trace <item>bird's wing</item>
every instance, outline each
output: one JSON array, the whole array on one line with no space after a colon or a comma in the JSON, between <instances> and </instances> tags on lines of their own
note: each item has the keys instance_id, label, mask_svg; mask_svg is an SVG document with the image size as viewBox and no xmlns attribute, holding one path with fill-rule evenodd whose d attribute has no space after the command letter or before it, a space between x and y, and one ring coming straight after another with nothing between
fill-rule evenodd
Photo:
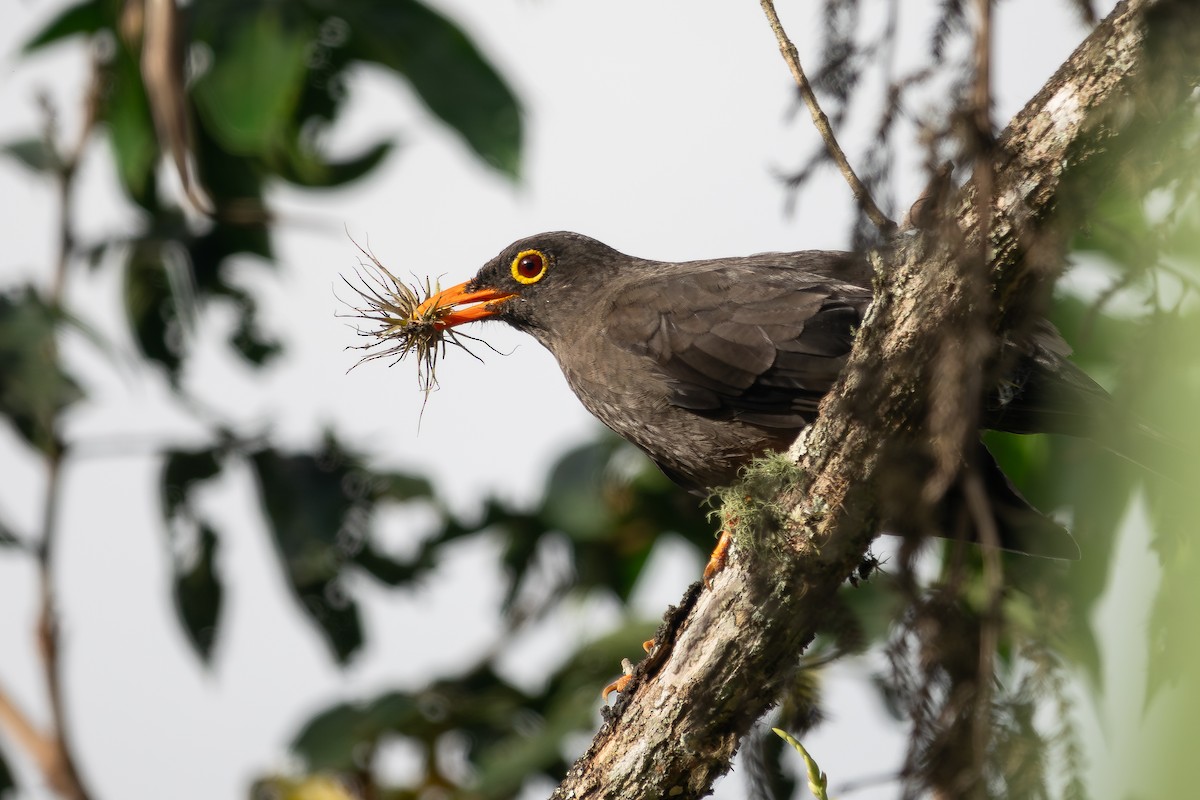
<instances>
[{"instance_id":1,"label":"bird's wing","mask_svg":"<svg viewBox=\"0 0 1200 800\"><path fill-rule=\"evenodd\" d=\"M828 392L845 364L858 323L871 298L870 290L793 269L750 269L741 266L712 268L657 276L625 288L608 312L607 334L619 346L653 361L669 388L669 403L703 416L735 419L770 428L800 428L812 420L822 397Z\"/></svg>"}]
</instances>

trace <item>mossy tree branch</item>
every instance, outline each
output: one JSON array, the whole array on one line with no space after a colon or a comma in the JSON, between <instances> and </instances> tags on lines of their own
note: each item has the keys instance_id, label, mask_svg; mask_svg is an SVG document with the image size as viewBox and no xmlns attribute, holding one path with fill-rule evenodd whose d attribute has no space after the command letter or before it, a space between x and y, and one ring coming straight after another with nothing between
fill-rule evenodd
<instances>
[{"instance_id":1,"label":"mossy tree branch","mask_svg":"<svg viewBox=\"0 0 1200 800\"><path fill-rule=\"evenodd\" d=\"M1169 115L1196 84L1199 16L1192 0L1127 0L1116 7L1003 132L993 148L991 214L984 225L972 183L952 198L941 226L900 235L890 251L873 255L878 276L876 295L840 383L825 399L820 417L792 448L803 479L772 499L780 523L769 546L740 549L709 591L690 591L661 632L658 651L639 665L629 690L553 796L557 798L690 798L708 795L715 779L726 772L742 737L771 706L835 604L834 594L861 562L884 514L879 491L892 453L919 444L938 452L926 435L934 408L929 387L939 384L938 365L977 313L971 281L985 281L996 312L987 315L990 332L997 338L1031 323L1058 266L1053 230L1078 221L1059 198L1068 186L1063 180L1103 182L1106 176L1084 170L1104 150L1109 156L1135 144L1138 126L1152 125ZM986 268L964 254L986 252ZM959 404L970 408L978 396L962 395Z\"/></svg>"}]
</instances>

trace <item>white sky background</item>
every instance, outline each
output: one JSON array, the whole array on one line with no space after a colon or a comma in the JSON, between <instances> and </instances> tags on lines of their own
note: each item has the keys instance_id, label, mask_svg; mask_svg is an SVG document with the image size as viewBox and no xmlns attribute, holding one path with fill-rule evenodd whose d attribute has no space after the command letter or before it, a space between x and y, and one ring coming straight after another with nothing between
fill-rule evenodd
<instances>
[{"instance_id":1,"label":"white sky background","mask_svg":"<svg viewBox=\"0 0 1200 800\"><path fill-rule=\"evenodd\" d=\"M790 120L793 86L758 3L531 0L438 0L432 4L463 24L514 85L528 110L524 179L516 189L475 162L456 138L435 123L407 88L375 72L362 72L335 144L349 152L386 134L399 134L404 144L370 180L339 192L307 193L281 186L270 199L282 213L276 272L248 260L237 276L261 301L265 327L287 337L286 359L260 374L236 365L220 344L232 319L213 314L186 375L187 387L238 420L243 434L272 429L293 447L312 447L324 422L383 467L431 471L440 493L468 509L487 491L518 502L533 499L553 458L592 435L595 424L570 393L548 352L498 324L483 330L505 357L488 354L483 365L456 352L438 369L443 389L431 397L418 433L420 401L411 364L386 369L380 361L347 374L353 332L334 316L336 278L357 262L346 228L394 270L461 281L512 240L541 230L576 229L638 256L673 260L847 245L852 205L841 178L826 170L806 186L795 215L784 216L784 191L772 174L798 166L819 143L803 111ZM88 780L101 798L234 798L244 796L251 778L286 766L284 745L311 713L340 699L365 698L392 687L414 688L473 659L493 641L500 584L492 546L461 547L419 592L393 592L359 581L368 646L347 670L339 670L286 593L244 470L230 470L205 507L222 532L221 568L227 592L214 666L204 671L187 647L174 616L156 493L158 461L147 454L150 442L199 444L203 432L172 409L160 375L129 368L115 371L84 343L69 340L66 351L91 398L69 416L68 437L80 440L133 436L146 446L120 457L71 461L66 469L58 563L71 734ZM77 42L18 65L17 45L65 4L4 1L0 35L0 143L39 129L34 89L48 87L73 140L86 61ZM1001 125L1030 98L1085 34L1066 2L1011 0L998 6L996 119ZM850 663L829 677L831 722L805 742L837 784L898 767L902 743L853 677L864 669ZM52 186L4 159L0 164L0 285L50 281L57 210ZM43 722L48 715L33 643L35 587L30 563L0 550L0 680ZM83 241L136 227L136 213L121 203L106 145L89 149L74 210ZM35 531L44 487L40 465L5 427L0 432L0 516L23 532ZM131 353L133 347L118 317L119 270L71 271L68 304ZM523 644L509 669L558 653L556 639L589 640L613 617L604 602L571 610ZM700 562L665 553L639 594L639 609L655 618L699 574ZM780 2L780 13L809 67L816 66L819 3ZM908 54L923 56L933 2L905 3ZM921 187L919 150L909 149L899 216ZM419 532L396 520L385 526L387 547L406 553ZM854 160L869 133L863 126L842 132ZM716 797L741 797L740 778L719 783ZM854 797L892 797L891 787L857 792ZM36 783L34 774L15 758L25 788Z\"/></svg>"}]
</instances>

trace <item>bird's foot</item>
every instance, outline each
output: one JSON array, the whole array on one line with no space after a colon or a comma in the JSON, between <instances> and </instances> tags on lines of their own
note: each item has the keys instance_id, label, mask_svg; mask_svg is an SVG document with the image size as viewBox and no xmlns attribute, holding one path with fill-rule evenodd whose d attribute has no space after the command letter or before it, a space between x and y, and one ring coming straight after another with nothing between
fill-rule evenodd
<instances>
[{"instance_id":1,"label":"bird's foot","mask_svg":"<svg viewBox=\"0 0 1200 800\"><path fill-rule=\"evenodd\" d=\"M634 668L632 662L628 659L622 659L622 669L623 675L603 688L602 692L602 696L605 703L607 703L611 694L615 692L623 694L632 678Z\"/></svg>"},{"instance_id":2,"label":"bird's foot","mask_svg":"<svg viewBox=\"0 0 1200 800\"><path fill-rule=\"evenodd\" d=\"M729 550L732 542L732 538L729 532L729 525L723 525L716 545L704 570L702 579L705 588L711 588L714 577L724 568L728 560Z\"/></svg>"},{"instance_id":3,"label":"bird's foot","mask_svg":"<svg viewBox=\"0 0 1200 800\"><path fill-rule=\"evenodd\" d=\"M623 675L616 680L605 686L602 692L603 699L607 704L609 696L614 692L624 693L632 677L634 666L628 659L622 659L622 665ZM648 654L654 649L656 642L656 638L643 641L642 646L644 650Z\"/></svg>"}]
</instances>

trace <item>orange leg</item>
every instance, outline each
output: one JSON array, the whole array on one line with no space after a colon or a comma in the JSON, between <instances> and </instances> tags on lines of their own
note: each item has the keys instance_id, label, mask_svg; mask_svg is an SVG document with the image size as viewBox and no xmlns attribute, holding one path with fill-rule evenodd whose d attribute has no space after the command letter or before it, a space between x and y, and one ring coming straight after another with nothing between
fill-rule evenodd
<instances>
[{"instance_id":1,"label":"orange leg","mask_svg":"<svg viewBox=\"0 0 1200 800\"><path fill-rule=\"evenodd\" d=\"M624 675L607 685L602 691L602 696L605 703L609 703L609 697L613 692L624 693L627 686L633 675Z\"/></svg>"},{"instance_id":2,"label":"orange leg","mask_svg":"<svg viewBox=\"0 0 1200 800\"><path fill-rule=\"evenodd\" d=\"M603 700L607 703L609 697L613 692L624 693L632 677L633 669L632 663L627 659L622 659L622 667L624 674L619 678L606 686L602 691Z\"/></svg>"},{"instance_id":3,"label":"orange leg","mask_svg":"<svg viewBox=\"0 0 1200 800\"><path fill-rule=\"evenodd\" d=\"M727 526L723 526L716 545L704 570L703 577L703 583L706 588L711 588L712 582L716 574L723 569L727 562L729 550L732 542L731 534L727 531Z\"/></svg>"},{"instance_id":4,"label":"orange leg","mask_svg":"<svg viewBox=\"0 0 1200 800\"><path fill-rule=\"evenodd\" d=\"M601 692L606 703L609 696L612 692L624 693L632 676L633 665L626 658L621 665L625 674L616 680L607 685ZM650 653L653 649L656 643L656 639L643 640L642 647L646 653Z\"/></svg>"}]
</instances>

